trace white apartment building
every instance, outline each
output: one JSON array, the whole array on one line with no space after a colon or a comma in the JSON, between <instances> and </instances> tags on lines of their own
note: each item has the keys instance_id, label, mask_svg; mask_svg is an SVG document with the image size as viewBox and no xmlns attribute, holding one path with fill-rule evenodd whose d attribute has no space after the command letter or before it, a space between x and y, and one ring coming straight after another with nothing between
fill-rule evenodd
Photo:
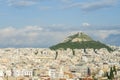
<instances>
[{"instance_id":1,"label":"white apartment building","mask_svg":"<svg viewBox=\"0 0 120 80\"><path fill-rule=\"evenodd\" d=\"M33 74L33 70L28 70L25 69L21 70L13 70L13 76L17 77L20 76L31 76L32 78Z\"/></svg>"},{"instance_id":2,"label":"white apartment building","mask_svg":"<svg viewBox=\"0 0 120 80\"><path fill-rule=\"evenodd\" d=\"M4 77L4 71L2 70L0 70L0 77Z\"/></svg>"},{"instance_id":3,"label":"white apartment building","mask_svg":"<svg viewBox=\"0 0 120 80\"><path fill-rule=\"evenodd\" d=\"M56 78L56 69L55 68L51 68L50 70L49 68L49 76L52 78Z\"/></svg>"},{"instance_id":4,"label":"white apartment building","mask_svg":"<svg viewBox=\"0 0 120 80\"><path fill-rule=\"evenodd\" d=\"M12 71L11 70L7 70L5 71L6 75L7 76L12 76Z\"/></svg>"}]
</instances>

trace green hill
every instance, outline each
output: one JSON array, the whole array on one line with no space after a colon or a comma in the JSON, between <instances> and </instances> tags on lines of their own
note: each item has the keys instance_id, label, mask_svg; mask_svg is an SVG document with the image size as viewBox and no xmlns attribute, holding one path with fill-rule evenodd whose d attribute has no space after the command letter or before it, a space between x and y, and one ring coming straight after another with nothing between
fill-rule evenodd
<instances>
[{"instance_id":1,"label":"green hill","mask_svg":"<svg viewBox=\"0 0 120 80\"><path fill-rule=\"evenodd\" d=\"M89 48L98 49L105 48L109 51L112 51L112 49L108 46L98 41L94 41L92 38L87 35L83 33L78 33L76 34L75 34L66 38L63 42L56 45L51 46L50 49L54 50L59 49L68 49L66 48L75 49L84 49Z\"/></svg>"}]
</instances>

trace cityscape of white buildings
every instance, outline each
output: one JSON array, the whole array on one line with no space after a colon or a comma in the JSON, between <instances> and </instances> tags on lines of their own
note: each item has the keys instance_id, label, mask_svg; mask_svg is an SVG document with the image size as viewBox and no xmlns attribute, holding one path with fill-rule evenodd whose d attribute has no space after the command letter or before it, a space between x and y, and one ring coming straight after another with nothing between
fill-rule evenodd
<instances>
[{"instance_id":1,"label":"cityscape of white buildings","mask_svg":"<svg viewBox=\"0 0 120 80\"><path fill-rule=\"evenodd\" d=\"M93 77L97 79L98 80L107 80L107 76L106 78L105 73L110 71L110 67L115 66L116 66L117 72L117 73L115 76L116 80L120 80L120 47L111 46L114 51L110 52L106 50L108 49L103 48L98 50L88 49L87 48L85 53L83 49L77 49L71 50L73 49L62 50L64 49L56 50L51 50L47 48L4 48L0 49L0 80L94 80ZM88 73L88 69L89 67L90 71Z\"/></svg>"}]
</instances>

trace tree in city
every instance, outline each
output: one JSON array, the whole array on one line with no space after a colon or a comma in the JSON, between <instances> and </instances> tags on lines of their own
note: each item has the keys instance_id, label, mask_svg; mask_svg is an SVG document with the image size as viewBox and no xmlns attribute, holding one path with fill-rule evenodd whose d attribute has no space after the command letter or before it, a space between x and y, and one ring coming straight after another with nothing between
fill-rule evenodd
<instances>
[{"instance_id":1,"label":"tree in city","mask_svg":"<svg viewBox=\"0 0 120 80\"><path fill-rule=\"evenodd\" d=\"M87 69L87 75L90 76L91 76L91 71L89 67Z\"/></svg>"},{"instance_id":2,"label":"tree in city","mask_svg":"<svg viewBox=\"0 0 120 80\"><path fill-rule=\"evenodd\" d=\"M117 72L115 64L113 67L113 72L114 70L115 75L117 75Z\"/></svg>"},{"instance_id":3,"label":"tree in city","mask_svg":"<svg viewBox=\"0 0 120 80\"><path fill-rule=\"evenodd\" d=\"M37 49L34 53L36 56L38 54L38 50Z\"/></svg>"},{"instance_id":4,"label":"tree in city","mask_svg":"<svg viewBox=\"0 0 120 80\"><path fill-rule=\"evenodd\" d=\"M114 72L113 67L110 67L110 72L108 73L107 71L107 76L109 80L113 80L114 78Z\"/></svg>"},{"instance_id":5,"label":"tree in city","mask_svg":"<svg viewBox=\"0 0 120 80\"><path fill-rule=\"evenodd\" d=\"M75 54L75 52L72 48L72 52L74 56Z\"/></svg>"}]
</instances>

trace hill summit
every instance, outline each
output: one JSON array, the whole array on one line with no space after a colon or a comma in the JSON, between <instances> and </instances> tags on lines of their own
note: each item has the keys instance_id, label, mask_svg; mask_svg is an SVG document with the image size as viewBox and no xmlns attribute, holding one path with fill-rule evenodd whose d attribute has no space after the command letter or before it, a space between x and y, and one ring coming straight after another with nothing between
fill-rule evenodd
<instances>
[{"instance_id":1,"label":"hill summit","mask_svg":"<svg viewBox=\"0 0 120 80\"><path fill-rule=\"evenodd\" d=\"M108 46L105 44L98 41L93 40L93 39L86 34L81 32L79 32L77 33L67 37L63 42L56 45L51 46L50 49L54 50L61 49L68 49L66 48L75 49L84 49L91 48L95 50L96 49L106 48L108 51L112 51L112 49Z\"/></svg>"},{"instance_id":2,"label":"hill summit","mask_svg":"<svg viewBox=\"0 0 120 80\"><path fill-rule=\"evenodd\" d=\"M78 33L67 37L64 41L65 42L71 41L72 42L76 42L89 41L93 41L93 39L87 35L81 32L78 32Z\"/></svg>"}]
</instances>

